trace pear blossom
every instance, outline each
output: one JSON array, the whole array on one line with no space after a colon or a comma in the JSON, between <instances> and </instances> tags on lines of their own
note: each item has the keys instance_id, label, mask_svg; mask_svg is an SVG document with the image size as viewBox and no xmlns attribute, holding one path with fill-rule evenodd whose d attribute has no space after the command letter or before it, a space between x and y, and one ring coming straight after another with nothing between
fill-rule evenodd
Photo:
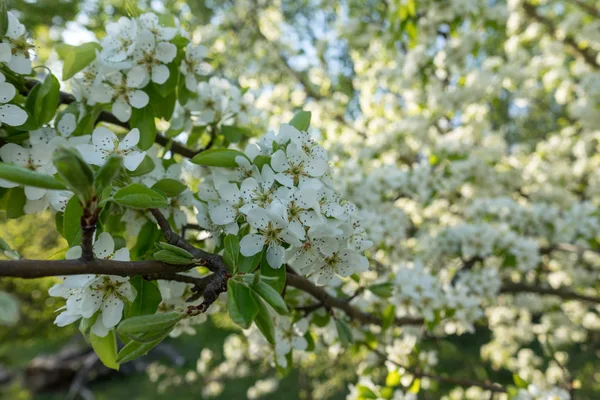
<instances>
[{"instance_id":1,"label":"pear blossom","mask_svg":"<svg viewBox=\"0 0 600 400\"><path fill-rule=\"evenodd\" d=\"M35 47L31 43L24 25L20 23L13 13L8 12L8 25L6 34L0 45L0 62L7 63L9 69L18 74L27 75L31 73L32 69L32 64L30 51Z\"/></svg>"},{"instance_id":2,"label":"pear blossom","mask_svg":"<svg viewBox=\"0 0 600 400\"><path fill-rule=\"evenodd\" d=\"M129 73L127 76L117 70L104 76L103 82L97 82L92 89L91 96L91 100L96 103L108 103L112 102L111 111L121 122L126 122L131 118L132 108L140 109L147 106L149 101L149 96L143 91L138 89L142 84L145 77L141 74Z\"/></svg>"},{"instance_id":3,"label":"pear blossom","mask_svg":"<svg viewBox=\"0 0 600 400\"><path fill-rule=\"evenodd\" d=\"M177 53L177 47L171 43L163 41L158 41L150 31L146 30L142 30L138 35L136 42L136 49L133 54L133 66L126 76L133 82L140 82L139 87L144 87L150 80L155 83L162 84L169 78L170 72L167 66L175 57Z\"/></svg>"},{"instance_id":4,"label":"pear blossom","mask_svg":"<svg viewBox=\"0 0 600 400\"><path fill-rule=\"evenodd\" d=\"M186 88L191 91L195 91L198 83L197 76L205 76L211 73L212 69L211 65L204 61L208 53L208 51L206 47L200 45L196 46L190 43L186 48L185 57L182 61L180 68L180 72L184 75Z\"/></svg>"},{"instance_id":5,"label":"pear blossom","mask_svg":"<svg viewBox=\"0 0 600 400\"><path fill-rule=\"evenodd\" d=\"M30 148L25 148L12 142L0 147L0 158L5 162L12 163L28 169L48 175L52 175L57 171L52 163L52 147L49 145L40 144ZM47 190L42 188L25 186L25 194L28 200L39 200L44 196ZM15 187L20 185L4 180L0 180L0 187Z\"/></svg>"},{"instance_id":6,"label":"pear blossom","mask_svg":"<svg viewBox=\"0 0 600 400\"><path fill-rule=\"evenodd\" d=\"M92 318L98 311L99 313L91 329L95 335L103 337L120 322L123 313L125 302L132 302L136 296L135 290L129 282L129 278L116 276L87 274L64 277L61 283L56 284L48 290L51 296L65 298L67 301L62 313L57 316L55 324L59 326L64 326L83 318ZM93 246L94 255L98 258L122 261L129 261L129 250L125 248L114 251L115 244L112 236L106 232L102 232ZM81 247L77 246L70 249L67 253L67 259L75 259L81 256Z\"/></svg>"},{"instance_id":7,"label":"pear blossom","mask_svg":"<svg viewBox=\"0 0 600 400\"><path fill-rule=\"evenodd\" d=\"M104 127L97 127L92 134L92 144L83 144L76 146L86 162L95 165L102 166L110 156L114 154L123 156L123 162L126 169L133 172L141 163L145 156L145 152L134 150L140 139L140 131L136 128L132 129L120 142L116 135L109 129Z\"/></svg>"}]
</instances>

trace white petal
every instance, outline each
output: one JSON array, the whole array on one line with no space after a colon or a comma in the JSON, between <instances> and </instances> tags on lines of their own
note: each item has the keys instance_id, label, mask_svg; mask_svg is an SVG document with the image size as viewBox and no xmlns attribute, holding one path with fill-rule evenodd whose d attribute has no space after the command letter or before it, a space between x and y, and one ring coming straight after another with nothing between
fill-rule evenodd
<instances>
[{"instance_id":1,"label":"white petal","mask_svg":"<svg viewBox=\"0 0 600 400\"><path fill-rule=\"evenodd\" d=\"M267 250L266 258L268 263L271 267L276 269L280 268L283 263L283 260L285 252L283 247L277 244L271 244Z\"/></svg>"},{"instance_id":2,"label":"white petal","mask_svg":"<svg viewBox=\"0 0 600 400\"><path fill-rule=\"evenodd\" d=\"M132 113L132 109L130 104L126 100L123 96L119 96L113 103L111 109L112 113L116 116L119 121L124 122L128 122L131 117Z\"/></svg>"},{"instance_id":3,"label":"white petal","mask_svg":"<svg viewBox=\"0 0 600 400\"><path fill-rule=\"evenodd\" d=\"M160 61L165 64L169 63L174 59L177 54L177 49L175 45L171 43L165 42L159 42L156 47L155 57Z\"/></svg>"},{"instance_id":4,"label":"white petal","mask_svg":"<svg viewBox=\"0 0 600 400\"><path fill-rule=\"evenodd\" d=\"M219 225L226 225L235 221L235 217L236 213L232 206L226 203L225 204L221 204L217 206L210 209L209 213L212 220L214 224Z\"/></svg>"},{"instance_id":5,"label":"white petal","mask_svg":"<svg viewBox=\"0 0 600 400\"><path fill-rule=\"evenodd\" d=\"M128 155L124 157L123 162L126 169L130 171L135 171L139 166L141 164L145 157L145 152L133 151L128 154Z\"/></svg>"},{"instance_id":6,"label":"white petal","mask_svg":"<svg viewBox=\"0 0 600 400\"><path fill-rule=\"evenodd\" d=\"M119 150L128 150L132 148L138 144L140 139L140 133L138 128L135 128L130 131L120 143L119 148Z\"/></svg>"},{"instance_id":7,"label":"white petal","mask_svg":"<svg viewBox=\"0 0 600 400\"><path fill-rule=\"evenodd\" d=\"M124 305L123 301L119 299L116 295L112 294L105 299L103 303L102 310L102 320L103 324L106 328L110 329L117 325L120 321L122 316Z\"/></svg>"},{"instance_id":8,"label":"white petal","mask_svg":"<svg viewBox=\"0 0 600 400\"><path fill-rule=\"evenodd\" d=\"M94 243L93 248L94 254L100 259L104 259L110 256L114 253L114 241L111 235L107 232L103 232L98 236L98 240Z\"/></svg>"},{"instance_id":9,"label":"white petal","mask_svg":"<svg viewBox=\"0 0 600 400\"><path fill-rule=\"evenodd\" d=\"M124 247L120 249L115 252L111 259L117 261L130 261L130 250Z\"/></svg>"},{"instance_id":10,"label":"white petal","mask_svg":"<svg viewBox=\"0 0 600 400\"><path fill-rule=\"evenodd\" d=\"M75 259L79 259L82 255L82 250L81 246L76 246L71 248L66 252L65 257L65 259L69 259L70 260Z\"/></svg>"},{"instance_id":11,"label":"white petal","mask_svg":"<svg viewBox=\"0 0 600 400\"><path fill-rule=\"evenodd\" d=\"M24 189L25 194L27 199L32 200L38 200L42 198L46 193L46 189L26 186Z\"/></svg>"},{"instance_id":12,"label":"white petal","mask_svg":"<svg viewBox=\"0 0 600 400\"><path fill-rule=\"evenodd\" d=\"M268 213L264 209L260 208L256 208L248 212L247 219L248 223L253 227L257 229L263 229L267 228L268 224L271 219Z\"/></svg>"},{"instance_id":13,"label":"white petal","mask_svg":"<svg viewBox=\"0 0 600 400\"><path fill-rule=\"evenodd\" d=\"M54 322L57 326L62 327L63 327L72 323L80 319L81 315L71 314L67 311L65 311L63 312L57 316Z\"/></svg>"},{"instance_id":14,"label":"white petal","mask_svg":"<svg viewBox=\"0 0 600 400\"><path fill-rule=\"evenodd\" d=\"M281 184L285 186L290 188L294 187L294 182L293 177L289 174L282 173L278 173L275 175L275 179Z\"/></svg>"},{"instance_id":15,"label":"white petal","mask_svg":"<svg viewBox=\"0 0 600 400\"><path fill-rule=\"evenodd\" d=\"M1 106L0 107L0 121L10 126L18 126L24 124L28 117L28 114L24 110L17 106L12 104L6 104Z\"/></svg>"},{"instance_id":16,"label":"white petal","mask_svg":"<svg viewBox=\"0 0 600 400\"><path fill-rule=\"evenodd\" d=\"M16 144L12 143L8 143L0 147L0 158L5 162L13 163L22 166L28 166L30 157L29 150L22 147Z\"/></svg>"},{"instance_id":17,"label":"white petal","mask_svg":"<svg viewBox=\"0 0 600 400\"><path fill-rule=\"evenodd\" d=\"M98 127L93 131L92 136L92 143L96 146L102 149L114 151L115 147L115 143L118 143L118 139L116 135L109 129L105 127Z\"/></svg>"},{"instance_id":18,"label":"white petal","mask_svg":"<svg viewBox=\"0 0 600 400\"><path fill-rule=\"evenodd\" d=\"M135 108L139 109L144 107L148 104L149 100L149 96L143 91L139 90L134 90L136 91L129 92L128 97L129 104Z\"/></svg>"},{"instance_id":19,"label":"white petal","mask_svg":"<svg viewBox=\"0 0 600 400\"><path fill-rule=\"evenodd\" d=\"M77 150L78 150L85 161L90 164L100 166L104 165L105 161L106 161L107 157L106 153L98 149L96 146L88 144L81 144L76 146Z\"/></svg>"},{"instance_id":20,"label":"white petal","mask_svg":"<svg viewBox=\"0 0 600 400\"><path fill-rule=\"evenodd\" d=\"M244 236L240 242L240 250L241 254L247 257L252 256L258 253L263 249L265 242L265 237L261 235L257 234L249 234Z\"/></svg>"},{"instance_id":21,"label":"white petal","mask_svg":"<svg viewBox=\"0 0 600 400\"><path fill-rule=\"evenodd\" d=\"M6 63L10 61L12 54L12 52L9 44L7 43L0 43L0 62L2 62Z\"/></svg>"},{"instance_id":22,"label":"white petal","mask_svg":"<svg viewBox=\"0 0 600 400\"><path fill-rule=\"evenodd\" d=\"M6 103L13 99L16 93L16 91L15 87L11 84L6 82L2 82L1 84L0 82L0 103Z\"/></svg>"},{"instance_id":23,"label":"white petal","mask_svg":"<svg viewBox=\"0 0 600 400\"><path fill-rule=\"evenodd\" d=\"M170 73L168 67L164 65L156 65L152 67L152 81L158 84L162 84L168 80Z\"/></svg>"},{"instance_id":24,"label":"white petal","mask_svg":"<svg viewBox=\"0 0 600 400\"><path fill-rule=\"evenodd\" d=\"M63 136L69 136L75 131L76 127L76 120L75 115L71 113L66 113L68 114L64 114L60 121L58 122L57 129L59 133Z\"/></svg>"},{"instance_id":25,"label":"white petal","mask_svg":"<svg viewBox=\"0 0 600 400\"><path fill-rule=\"evenodd\" d=\"M271 165L274 171L277 172L281 172L287 170L290 166L287 159L286 155L282 150L278 150L272 155L271 160Z\"/></svg>"},{"instance_id":26,"label":"white petal","mask_svg":"<svg viewBox=\"0 0 600 400\"><path fill-rule=\"evenodd\" d=\"M100 337L104 337L108 334L109 330L108 328L104 326L102 318L98 318L94 324L91 329L92 333L97 336Z\"/></svg>"},{"instance_id":27,"label":"white petal","mask_svg":"<svg viewBox=\"0 0 600 400\"><path fill-rule=\"evenodd\" d=\"M18 55L13 55L8 63L8 66L10 69L18 74L25 75L29 75L32 70L32 61L20 54L16 54Z\"/></svg>"}]
</instances>

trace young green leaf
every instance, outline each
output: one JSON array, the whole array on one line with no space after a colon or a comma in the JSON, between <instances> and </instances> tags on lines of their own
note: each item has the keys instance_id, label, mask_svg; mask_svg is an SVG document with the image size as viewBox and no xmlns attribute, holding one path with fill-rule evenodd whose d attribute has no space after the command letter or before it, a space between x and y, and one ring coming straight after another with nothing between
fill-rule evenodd
<instances>
[{"instance_id":1,"label":"young green leaf","mask_svg":"<svg viewBox=\"0 0 600 400\"><path fill-rule=\"evenodd\" d=\"M263 278L276 278L271 280L266 280L268 284L272 286L278 293L282 292L285 286L286 278L286 272L285 265L277 269L272 268L268 263L266 259L266 252L264 252L263 257L261 263L261 274Z\"/></svg>"},{"instance_id":2,"label":"young green leaf","mask_svg":"<svg viewBox=\"0 0 600 400\"><path fill-rule=\"evenodd\" d=\"M255 323L263 335L270 344L275 344L275 330L274 326L273 319L268 309L264 303L256 293L253 292L251 293L254 298L258 307L258 312L255 318Z\"/></svg>"},{"instance_id":3,"label":"young green leaf","mask_svg":"<svg viewBox=\"0 0 600 400\"><path fill-rule=\"evenodd\" d=\"M175 312L162 313L138 316L126 319L119 324L117 328L119 335L127 336L133 340L144 343L150 343L170 332L173 328L185 315Z\"/></svg>"},{"instance_id":4,"label":"young green leaf","mask_svg":"<svg viewBox=\"0 0 600 400\"><path fill-rule=\"evenodd\" d=\"M188 265L193 263L191 258L183 257L179 255L168 250L160 250L154 253L154 258L159 261L169 264L176 265Z\"/></svg>"},{"instance_id":5,"label":"young green leaf","mask_svg":"<svg viewBox=\"0 0 600 400\"><path fill-rule=\"evenodd\" d=\"M142 356L146 354L169 335L164 335L166 336L156 339L155 341L144 343L133 341L131 341L124 346L118 353L116 361L121 364L131 361Z\"/></svg>"},{"instance_id":6,"label":"young green leaf","mask_svg":"<svg viewBox=\"0 0 600 400\"><path fill-rule=\"evenodd\" d=\"M142 150L148 150L153 144L155 140L156 134L155 116L152 107L147 106L140 109L136 108L132 108L132 114L129 122L130 128L138 128L140 132L140 140L137 146Z\"/></svg>"},{"instance_id":7,"label":"young green leaf","mask_svg":"<svg viewBox=\"0 0 600 400\"><path fill-rule=\"evenodd\" d=\"M225 264L231 269L229 270L233 272L237 271L239 255L240 249L238 236L231 234L224 237L224 243L224 256L223 256Z\"/></svg>"},{"instance_id":8,"label":"young green leaf","mask_svg":"<svg viewBox=\"0 0 600 400\"><path fill-rule=\"evenodd\" d=\"M189 252L188 251L177 246L172 245L166 242L161 242L157 244L160 248L161 248L175 254L188 259L191 260L193 259L193 255Z\"/></svg>"},{"instance_id":9,"label":"young green leaf","mask_svg":"<svg viewBox=\"0 0 600 400\"><path fill-rule=\"evenodd\" d=\"M247 158L245 153L232 149L212 149L203 151L192 158L192 162L199 165L219 167L223 167L234 168L239 166L235 160L239 156Z\"/></svg>"},{"instance_id":10,"label":"young green leaf","mask_svg":"<svg viewBox=\"0 0 600 400\"><path fill-rule=\"evenodd\" d=\"M289 311L285 302L281 295L267 283L259 280L257 283L252 286L252 289L262 297L277 313L281 315L285 315L289 313Z\"/></svg>"},{"instance_id":11,"label":"young green leaf","mask_svg":"<svg viewBox=\"0 0 600 400\"><path fill-rule=\"evenodd\" d=\"M122 156L114 155L109 157L105 164L99 168L95 175L94 181L94 185L96 193L102 193L106 188L110 186L121 171L122 161Z\"/></svg>"},{"instance_id":12,"label":"young green leaf","mask_svg":"<svg viewBox=\"0 0 600 400\"><path fill-rule=\"evenodd\" d=\"M80 201L77 197L73 196L68 202L64 212L63 225L63 235L70 246L77 245L81 240L81 218L83 214L83 209Z\"/></svg>"},{"instance_id":13,"label":"young green leaf","mask_svg":"<svg viewBox=\"0 0 600 400\"><path fill-rule=\"evenodd\" d=\"M335 319L335 323L338 335L338 337L342 345L345 347L349 346L352 343L353 339L352 333L349 326L348 327L347 323L341 320L337 319Z\"/></svg>"},{"instance_id":14,"label":"young green leaf","mask_svg":"<svg viewBox=\"0 0 600 400\"><path fill-rule=\"evenodd\" d=\"M75 193L85 202L91 198L93 194L94 173L90 166L84 161L76 150L61 147L56 149L53 155L53 163L56 168L58 174L67 184L69 188Z\"/></svg>"},{"instance_id":15,"label":"young green leaf","mask_svg":"<svg viewBox=\"0 0 600 400\"><path fill-rule=\"evenodd\" d=\"M41 126L51 121L54 117L59 104L60 90L60 84L56 77L52 74L48 74L40 86L40 88L35 100L34 111L34 117L40 127Z\"/></svg>"},{"instance_id":16,"label":"young green leaf","mask_svg":"<svg viewBox=\"0 0 600 400\"><path fill-rule=\"evenodd\" d=\"M150 315L156 312L162 299L161 295L156 283L148 281L138 276L136 276L130 280L131 285L135 288L137 293L135 299L125 312L126 318L143 315Z\"/></svg>"},{"instance_id":17,"label":"young green leaf","mask_svg":"<svg viewBox=\"0 0 600 400\"><path fill-rule=\"evenodd\" d=\"M167 206L168 202L164 196L155 191L140 184L132 184L117 191L113 197L113 198L116 203L126 207L141 209L156 208Z\"/></svg>"},{"instance_id":18,"label":"young green leaf","mask_svg":"<svg viewBox=\"0 0 600 400\"><path fill-rule=\"evenodd\" d=\"M245 257L240 253L238 256L238 272L248 273L252 272L256 269L260 262L263 256L262 251L250 257Z\"/></svg>"},{"instance_id":19,"label":"young green leaf","mask_svg":"<svg viewBox=\"0 0 600 400\"><path fill-rule=\"evenodd\" d=\"M167 197L175 197L182 193L187 187L186 185L176 180L172 179L162 179L155 183L152 187L152 189L162 193Z\"/></svg>"},{"instance_id":20,"label":"young green leaf","mask_svg":"<svg viewBox=\"0 0 600 400\"><path fill-rule=\"evenodd\" d=\"M228 302L228 309L229 315L233 322L234 322L244 329L248 329L259 310L251 291L248 287L232 279L230 279L227 284Z\"/></svg>"},{"instance_id":21,"label":"young green leaf","mask_svg":"<svg viewBox=\"0 0 600 400\"><path fill-rule=\"evenodd\" d=\"M26 186L57 190L63 190L68 189L66 185L55 178L49 175L42 174L10 163L0 163L0 178Z\"/></svg>"},{"instance_id":22,"label":"young green leaf","mask_svg":"<svg viewBox=\"0 0 600 400\"><path fill-rule=\"evenodd\" d=\"M304 111L300 111L293 117L289 124L293 126L297 129L301 131L305 131L309 128L311 119L311 112Z\"/></svg>"},{"instance_id":23,"label":"young green leaf","mask_svg":"<svg viewBox=\"0 0 600 400\"><path fill-rule=\"evenodd\" d=\"M119 370L119 363L116 361L117 357L117 346L116 335L114 329L111 329L105 337L96 336L93 332L90 335L90 342L94 350L103 364L110 369Z\"/></svg>"},{"instance_id":24,"label":"young green leaf","mask_svg":"<svg viewBox=\"0 0 600 400\"><path fill-rule=\"evenodd\" d=\"M60 59L63 60L63 69L62 80L64 81L68 80L95 60L97 50L101 50L100 44L95 42L88 42L90 43L85 43L79 46L74 46L62 43L55 46L55 49Z\"/></svg>"}]
</instances>

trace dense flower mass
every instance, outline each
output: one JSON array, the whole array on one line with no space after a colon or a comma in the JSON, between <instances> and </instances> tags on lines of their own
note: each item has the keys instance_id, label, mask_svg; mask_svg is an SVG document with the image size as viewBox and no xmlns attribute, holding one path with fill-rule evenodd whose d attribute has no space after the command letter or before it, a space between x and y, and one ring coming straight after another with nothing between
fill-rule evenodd
<instances>
[{"instance_id":1,"label":"dense flower mass","mask_svg":"<svg viewBox=\"0 0 600 400\"><path fill-rule=\"evenodd\" d=\"M63 258L83 267L54 285L48 293L64 304L54 322L61 327L77 321L94 346L118 337L126 346L100 358L111 368L145 353L169 336L196 335L198 325L240 327L225 339L222 358L206 347L185 382L203 379L203 397L220 395L225 379L248 377L254 370L266 375L246 392L251 399L277 390L279 378L297 367L311 398L329 398L334 390L346 391L348 399L416 399L421 397L450 399L570 399L577 389L592 392L599 386L591 343L600 329L598 286L600 259L600 110L599 37L586 8L560 1L407 1L397 2L344 2L305 26L307 11L300 3L282 11L277 6L251 3L222 8L207 26L188 32L169 14L140 13L108 23L96 42L68 47L80 64L61 53L64 85L35 57L33 40L13 13L6 13L7 28L0 42L0 206L9 218L52 211L59 232L70 246ZM148 370L164 389L183 380L163 365ZM112 269L126 260L145 273ZM85 272L86 268L110 268L110 275ZM3 252L16 261L21 256L1 243ZM322 23L325 34L306 33ZM263 135L267 126L280 127Z\"/></svg>"}]
</instances>

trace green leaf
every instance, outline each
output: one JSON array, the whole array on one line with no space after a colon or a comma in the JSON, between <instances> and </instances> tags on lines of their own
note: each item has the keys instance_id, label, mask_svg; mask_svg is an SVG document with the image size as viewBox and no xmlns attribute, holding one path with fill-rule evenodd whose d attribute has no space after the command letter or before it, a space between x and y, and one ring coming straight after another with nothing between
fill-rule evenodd
<instances>
[{"instance_id":1,"label":"green leaf","mask_svg":"<svg viewBox=\"0 0 600 400\"><path fill-rule=\"evenodd\" d=\"M383 313L382 320L382 326L383 330L386 330L392 326L395 320L395 316L396 308L393 304L388 304Z\"/></svg>"},{"instance_id":2,"label":"green leaf","mask_svg":"<svg viewBox=\"0 0 600 400\"><path fill-rule=\"evenodd\" d=\"M399 386L401 383L401 376L398 370L393 370L388 373L388 374L385 382L386 386L392 387Z\"/></svg>"},{"instance_id":3,"label":"green leaf","mask_svg":"<svg viewBox=\"0 0 600 400\"><path fill-rule=\"evenodd\" d=\"M246 155L238 150L230 149L210 149L201 152L195 156L191 159L192 162L199 165L219 167L223 167L234 168L239 166L234 159L239 156L246 157Z\"/></svg>"},{"instance_id":4,"label":"green leaf","mask_svg":"<svg viewBox=\"0 0 600 400\"><path fill-rule=\"evenodd\" d=\"M11 294L1 291L0 292L0 325L7 326L13 326L17 324L20 318L19 304L19 300Z\"/></svg>"},{"instance_id":5,"label":"green leaf","mask_svg":"<svg viewBox=\"0 0 600 400\"><path fill-rule=\"evenodd\" d=\"M252 291L252 295L254 298L258 307L258 312L255 318L255 323L263 335L270 344L275 344L275 330L274 326L273 319L268 309L262 300Z\"/></svg>"},{"instance_id":6,"label":"green leaf","mask_svg":"<svg viewBox=\"0 0 600 400\"><path fill-rule=\"evenodd\" d=\"M166 242L161 242L157 244L160 248L161 248L175 254L188 259L191 260L194 258L192 254L186 250L181 248L177 246L172 245Z\"/></svg>"},{"instance_id":7,"label":"green leaf","mask_svg":"<svg viewBox=\"0 0 600 400\"><path fill-rule=\"evenodd\" d=\"M356 389L360 397L360 399L378 399L379 397L369 388L365 386L361 385L356 385Z\"/></svg>"},{"instance_id":8,"label":"green leaf","mask_svg":"<svg viewBox=\"0 0 600 400\"><path fill-rule=\"evenodd\" d=\"M90 342L94 350L98 356L101 362L107 367L111 369L118 370L119 368L119 364L116 360L117 356L117 344L116 337L114 329L111 329L105 337L101 337L97 336L92 332L90 335Z\"/></svg>"},{"instance_id":9,"label":"green leaf","mask_svg":"<svg viewBox=\"0 0 600 400\"><path fill-rule=\"evenodd\" d=\"M68 187L82 199L85 203L91 198L93 194L94 172L88 164L84 161L76 150L60 147L53 152L53 163L57 170L58 175L67 183Z\"/></svg>"},{"instance_id":10,"label":"green leaf","mask_svg":"<svg viewBox=\"0 0 600 400\"><path fill-rule=\"evenodd\" d=\"M57 190L64 190L68 187L63 183L51 176L39 173L19 166L14 164L6 163L0 163L0 178L26 186Z\"/></svg>"},{"instance_id":11,"label":"green leaf","mask_svg":"<svg viewBox=\"0 0 600 400\"><path fill-rule=\"evenodd\" d=\"M526 381L517 374L515 373L513 373L513 381L518 388L522 388L526 389L529 385Z\"/></svg>"},{"instance_id":12,"label":"green leaf","mask_svg":"<svg viewBox=\"0 0 600 400\"><path fill-rule=\"evenodd\" d=\"M224 256L223 256L225 264L230 268L230 271L235 272L237 271L238 262L240 249L238 236L232 234L225 236L224 241Z\"/></svg>"},{"instance_id":13,"label":"green leaf","mask_svg":"<svg viewBox=\"0 0 600 400\"><path fill-rule=\"evenodd\" d=\"M129 123L131 128L138 128L140 132L140 140L137 146L142 150L148 150L153 144L155 140L156 134L155 116L152 107L144 107L140 109L132 108L132 114Z\"/></svg>"},{"instance_id":14,"label":"green leaf","mask_svg":"<svg viewBox=\"0 0 600 400\"><path fill-rule=\"evenodd\" d=\"M254 286L253 284L252 289L262 297L277 313L281 315L285 315L289 313L287 306L284 300L280 294L268 284L262 281L258 281Z\"/></svg>"},{"instance_id":15,"label":"green leaf","mask_svg":"<svg viewBox=\"0 0 600 400\"><path fill-rule=\"evenodd\" d=\"M300 111L294 116L290 122L290 125L294 126L297 129L301 131L305 131L309 128L311 119L311 113L306 111Z\"/></svg>"},{"instance_id":16,"label":"green leaf","mask_svg":"<svg viewBox=\"0 0 600 400\"><path fill-rule=\"evenodd\" d=\"M116 359L118 363L122 364L131 361L140 357L146 354L169 335L164 336L154 341L145 343L131 341L124 346L119 352Z\"/></svg>"},{"instance_id":17,"label":"green leaf","mask_svg":"<svg viewBox=\"0 0 600 400\"><path fill-rule=\"evenodd\" d=\"M260 252L250 257L246 257L239 253L238 260L238 272L248 273L252 272L256 269L260 262L262 258L262 252Z\"/></svg>"},{"instance_id":18,"label":"green leaf","mask_svg":"<svg viewBox=\"0 0 600 400\"><path fill-rule=\"evenodd\" d=\"M86 337L88 337L92 327L95 323L99 315L99 312L95 312L90 318L83 318L80 320L79 329L82 334Z\"/></svg>"},{"instance_id":19,"label":"green leaf","mask_svg":"<svg viewBox=\"0 0 600 400\"><path fill-rule=\"evenodd\" d=\"M419 378L415 378L413 381L413 382L408 391L415 394L419 393L420 389L420 384L421 382Z\"/></svg>"},{"instance_id":20,"label":"green leaf","mask_svg":"<svg viewBox=\"0 0 600 400\"><path fill-rule=\"evenodd\" d=\"M74 196L68 202L65 209L63 221L63 230L64 236L70 246L77 245L81 240L81 218L83 214L83 209L80 200Z\"/></svg>"},{"instance_id":21,"label":"green leaf","mask_svg":"<svg viewBox=\"0 0 600 400\"><path fill-rule=\"evenodd\" d=\"M170 332L173 328L185 315L175 312L168 313L162 313L138 316L126 319L119 324L117 328L119 335L127 336L133 340L144 343L149 343L157 340Z\"/></svg>"},{"instance_id":22,"label":"green leaf","mask_svg":"<svg viewBox=\"0 0 600 400\"><path fill-rule=\"evenodd\" d=\"M187 187L186 185L176 180L172 179L161 179L152 186L152 189L162 193L167 197L175 197L182 193Z\"/></svg>"},{"instance_id":23,"label":"green leaf","mask_svg":"<svg viewBox=\"0 0 600 400\"><path fill-rule=\"evenodd\" d=\"M8 17L7 0L0 0L0 40L4 39L5 36L8 30Z\"/></svg>"},{"instance_id":24,"label":"green leaf","mask_svg":"<svg viewBox=\"0 0 600 400\"><path fill-rule=\"evenodd\" d=\"M384 282L384 283L372 285L368 287L368 291L369 290L374 294L379 297L384 298L388 298L392 296L393 294L394 289L394 285L390 282Z\"/></svg>"},{"instance_id":25,"label":"green leaf","mask_svg":"<svg viewBox=\"0 0 600 400\"><path fill-rule=\"evenodd\" d=\"M126 207L141 209L156 208L164 207L168 205L168 200L163 196L157 192L140 184L132 184L117 191L113 197L113 198L116 203Z\"/></svg>"},{"instance_id":26,"label":"green leaf","mask_svg":"<svg viewBox=\"0 0 600 400\"><path fill-rule=\"evenodd\" d=\"M99 168L95 175L94 181L94 185L96 193L102 193L106 188L110 186L121 170L122 162L122 157L114 155L107 160L103 166Z\"/></svg>"},{"instance_id":27,"label":"green leaf","mask_svg":"<svg viewBox=\"0 0 600 400\"><path fill-rule=\"evenodd\" d=\"M232 143L237 143L241 141L244 136L248 137L252 137L254 135L246 128L235 126L223 126L220 128L226 140Z\"/></svg>"},{"instance_id":28,"label":"green leaf","mask_svg":"<svg viewBox=\"0 0 600 400\"><path fill-rule=\"evenodd\" d=\"M246 286L230 278L227 284L228 302L228 309L229 315L233 322L234 322L244 329L248 329L257 313L260 311L250 289Z\"/></svg>"},{"instance_id":29,"label":"green leaf","mask_svg":"<svg viewBox=\"0 0 600 400\"><path fill-rule=\"evenodd\" d=\"M155 168L155 164L151 157L147 155L146 155L142 162L135 171L127 171L127 174L132 177L134 177L144 175L154 170Z\"/></svg>"},{"instance_id":30,"label":"green leaf","mask_svg":"<svg viewBox=\"0 0 600 400\"><path fill-rule=\"evenodd\" d=\"M48 74L40 86L40 88L35 100L34 111L34 118L40 126L49 122L53 119L59 104L60 90L60 84L56 77L52 74Z\"/></svg>"},{"instance_id":31,"label":"green leaf","mask_svg":"<svg viewBox=\"0 0 600 400\"><path fill-rule=\"evenodd\" d=\"M340 340L341 344L345 347L349 346L352 343L353 339L352 333L347 323L339 319L335 319L335 323L338 335L338 337Z\"/></svg>"},{"instance_id":32,"label":"green leaf","mask_svg":"<svg viewBox=\"0 0 600 400\"><path fill-rule=\"evenodd\" d=\"M17 218L24 215L24 206L27 201L24 191L24 187L14 187L16 188L9 189L6 195L5 200L5 208L9 219Z\"/></svg>"},{"instance_id":33,"label":"green leaf","mask_svg":"<svg viewBox=\"0 0 600 400\"><path fill-rule=\"evenodd\" d=\"M96 56L96 50L101 50L101 44L94 42L88 42L90 43L85 43L79 46L74 46L62 43L55 46L55 49L60 59L63 60L63 71L62 80L64 81L68 80L95 60Z\"/></svg>"},{"instance_id":34,"label":"green leaf","mask_svg":"<svg viewBox=\"0 0 600 400\"><path fill-rule=\"evenodd\" d=\"M169 264L178 265L189 265L193 263L191 258L183 257L168 250L160 250L154 253L154 258L159 261Z\"/></svg>"},{"instance_id":35,"label":"green leaf","mask_svg":"<svg viewBox=\"0 0 600 400\"><path fill-rule=\"evenodd\" d=\"M267 281L278 293L282 292L285 286L286 278L286 270L284 265L277 269L271 267L266 260L266 252L263 252L263 257L261 263L261 276L268 278L272 277L277 279Z\"/></svg>"},{"instance_id":36,"label":"green leaf","mask_svg":"<svg viewBox=\"0 0 600 400\"><path fill-rule=\"evenodd\" d=\"M271 156L259 155L254 158L253 163L255 165L258 167L259 171L262 171L263 166L267 164L270 164L271 160Z\"/></svg>"},{"instance_id":37,"label":"green leaf","mask_svg":"<svg viewBox=\"0 0 600 400\"><path fill-rule=\"evenodd\" d=\"M126 318L129 318L142 315L155 314L162 299L160 292L156 284L146 280L139 276L136 276L130 280L131 285L136 289L137 293L135 299L128 308L126 314Z\"/></svg>"}]
</instances>

